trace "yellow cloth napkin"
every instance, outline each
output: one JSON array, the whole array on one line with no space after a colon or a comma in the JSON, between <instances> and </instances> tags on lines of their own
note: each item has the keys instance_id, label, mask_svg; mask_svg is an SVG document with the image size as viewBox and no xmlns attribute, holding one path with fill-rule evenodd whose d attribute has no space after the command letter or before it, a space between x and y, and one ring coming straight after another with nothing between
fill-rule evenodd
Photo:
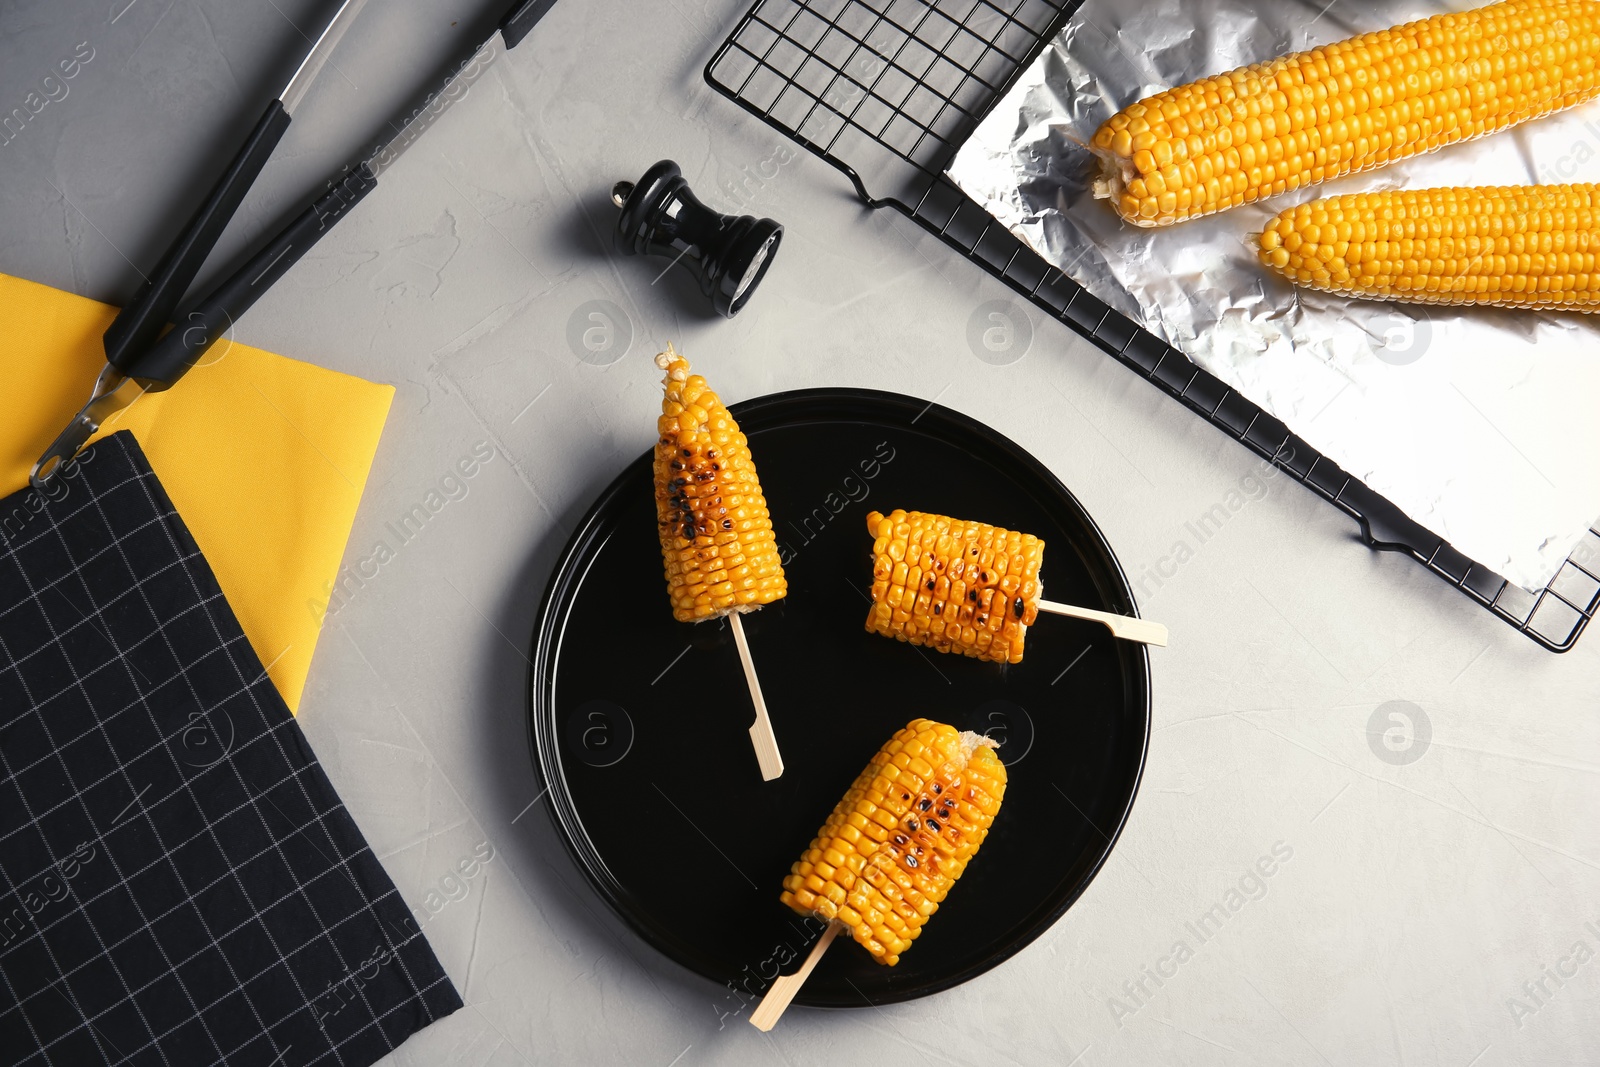
<instances>
[{"instance_id":1,"label":"yellow cloth napkin","mask_svg":"<svg viewBox=\"0 0 1600 1067\"><path fill-rule=\"evenodd\" d=\"M254 649L291 710L297 710L325 609L393 395L393 389L223 339L171 390L145 394L103 428L100 435L131 429L203 553ZM67 292L0 274L0 496L24 487L32 464L85 401L105 358L101 338L117 309Z\"/></svg>"}]
</instances>

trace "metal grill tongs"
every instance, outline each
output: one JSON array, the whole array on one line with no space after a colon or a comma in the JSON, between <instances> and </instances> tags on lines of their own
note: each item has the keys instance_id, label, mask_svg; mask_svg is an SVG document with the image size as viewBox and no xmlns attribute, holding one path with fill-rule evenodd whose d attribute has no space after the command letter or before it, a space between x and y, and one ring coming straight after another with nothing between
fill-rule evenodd
<instances>
[{"instance_id":1,"label":"metal grill tongs","mask_svg":"<svg viewBox=\"0 0 1600 1067\"><path fill-rule=\"evenodd\" d=\"M146 392L168 389L305 253L376 186L378 177L480 78L499 57L522 41L556 0L519 0L499 21L494 31L398 124L398 133L328 183L328 190L163 332L200 268L290 124L294 111L367 0L345 0L282 92L270 104L224 173L168 250L153 276L103 335L107 362L95 382L88 402L66 426L32 468L29 481L38 489L62 464L72 459L107 421Z\"/></svg>"}]
</instances>

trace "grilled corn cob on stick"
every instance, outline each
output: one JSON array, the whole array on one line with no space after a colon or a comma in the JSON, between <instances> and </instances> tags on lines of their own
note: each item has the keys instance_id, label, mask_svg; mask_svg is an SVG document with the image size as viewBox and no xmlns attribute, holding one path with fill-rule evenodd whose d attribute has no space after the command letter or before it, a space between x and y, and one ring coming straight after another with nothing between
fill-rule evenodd
<instances>
[{"instance_id":1,"label":"grilled corn cob on stick","mask_svg":"<svg viewBox=\"0 0 1600 1067\"><path fill-rule=\"evenodd\" d=\"M801 914L839 923L881 964L893 966L920 933L985 839L1005 793L1006 771L987 737L919 718L895 734L868 763L783 882L782 902Z\"/></svg>"},{"instance_id":2,"label":"grilled corn cob on stick","mask_svg":"<svg viewBox=\"0 0 1600 1067\"><path fill-rule=\"evenodd\" d=\"M784 767L739 616L784 597L787 587L769 513L746 439L728 409L699 375L689 374L689 363L670 345L655 361L667 373L653 466L658 529L669 596L676 620L695 623L728 615L756 713L750 733L764 781L780 777Z\"/></svg>"},{"instance_id":3,"label":"grilled corn cob on stick","mask_svg":"<svg viewBox=\"0 0 1600 1067\"><path fill-rule=\"evenodd\" d=\"M698 622L761 607L785 596L787 588L769 513L746 438L724 404L701 376L689 374L689 363L671 346L656 357L656 365L667 372L654 459L655 501L666 579L675 619L682 622Z\"/></svg>"},{"instance_id":4,"label":"grilled corn cob on stick","mask_svg":"<svg viewBox=\"0 0 1600 1067\"><path fill-rule=\"evenodd\" d=\"M1352 296L1435 304L1474 304L1600 312L1600 184L1487 188L1451 188L1354 194L1313 201L1279 214L1258 237L1261 261L1298 285Z\"/></svg>"},{"instance_id":5,"label":"grilled corn cob on stick","mask_svg":"<svg viewBox=\"0 0 1600 1067\"><path fill-rule=\"evenodd\" d=\"M1129 222L1142 226L1169 225L1347 174L1370 169L1504 129L1600 96L1600 4L1592 0L1510 0L1470 11L1440 15L1221 74L1151 96L1114 115L1092 138L1104 172L1095 189Z\"/></svg>"},{"instance_id":6,"label":"grilled corn cob on stick","mask_svg":"<svg viewBox=\"0 0 1600 1067\"><path fill-rule=\"evenodd\" d=\"M874 510L866 519L873 538L873 582L866 630L899 640L1000 663L1018 663L1022 660L1027 627L1036 621L1042 588L1039 575L1045 543L1035 536L933 514L896 510L887 516Z\"/></svg>"}]
</instances>

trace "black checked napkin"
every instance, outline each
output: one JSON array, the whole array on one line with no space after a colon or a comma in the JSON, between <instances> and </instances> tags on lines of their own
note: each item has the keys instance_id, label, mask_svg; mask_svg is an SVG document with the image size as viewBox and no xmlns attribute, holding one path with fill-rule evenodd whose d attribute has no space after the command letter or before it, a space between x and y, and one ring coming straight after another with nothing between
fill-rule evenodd
<instances>
[{"instance_id":1,"label":"black checked napkin","mask_svg":"<svg viewBox=\"0 0 1600 1067\"><path fill-rule=\"evenodd\" d=\"M342 804L243 633L199 551L129 432L103 439L56 476L46 494L29 489L0 500L0 1063L46 1066L110 1063L365 1067L462 1003L407 908Z\"/></svg>"}]
</instances>

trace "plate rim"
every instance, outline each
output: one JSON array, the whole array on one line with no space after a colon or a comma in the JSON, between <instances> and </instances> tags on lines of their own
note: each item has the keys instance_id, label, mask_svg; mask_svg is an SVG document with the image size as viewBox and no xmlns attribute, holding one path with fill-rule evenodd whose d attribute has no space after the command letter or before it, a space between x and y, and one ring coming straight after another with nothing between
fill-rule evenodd
<instances>
[{"instance_id":1,"label":"plate rim","mask_svg":"<svg viewBox=\"0 0 1600 1067\"><path fill-rule=\"evenodd\" d=\"M573 563L595 541L599 519L623 491L636 466L653 458L653 445L640 456L628 461L589 507L566 542L546 582L533 628L524 710L530 755L548 794L547 813L570 858L603 901L644 942L674 964L695 975L723 986L731 984L731 978L706 972L678 957L673 944L637 919L616 889L622 888L584 832L558 756L559 727L553 720L553 702L545 697L553 682L546 665L549 658L559 653L562 632L550 624L566 591L587 572ZM1091 513L1048 466L1007 436L975 418L932 401L890 391L851 387L814 387L763 394L728 406L741 426L747 417L787 406L829 401L916 409L915 423L931 415L984 437L1046 483L1078 512L1109 567L1122 613L1138 615L1132 588L1113 548ZM927 984L848 1004L808 998L803 988L793 1003L815 1008L854 1009L911 1001L949 990L988 972L1026 948L1056 924L1095 881L1119 842L1137 801L1147 762L1153 724L1153 697L1148 648L1139 644L1130 649L1133 661L1132 679L1143 693L1143 736L1128 798L1098 858L1057 906L1029 926L1017 937L977 963Z\"/></svg>"}]
</instances>

